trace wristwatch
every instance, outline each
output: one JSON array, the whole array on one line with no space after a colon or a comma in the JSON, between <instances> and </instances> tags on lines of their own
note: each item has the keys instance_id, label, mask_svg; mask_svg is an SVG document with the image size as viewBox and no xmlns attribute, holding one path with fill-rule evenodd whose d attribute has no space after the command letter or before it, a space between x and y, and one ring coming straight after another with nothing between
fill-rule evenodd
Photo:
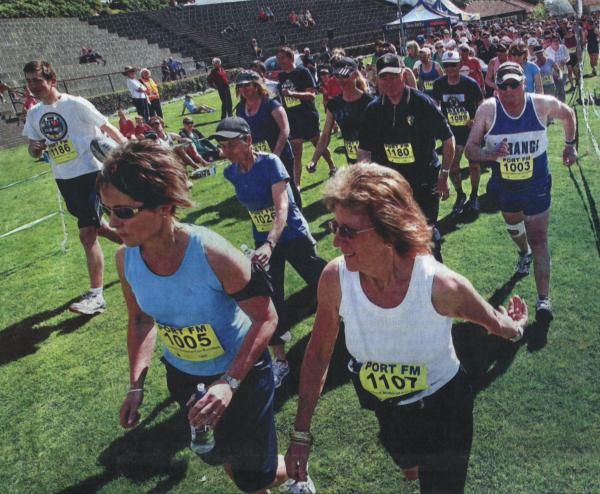
<instances>
[{"instance_id":1,"label":"wristwatch","mask_svg":"<svg viewBox=\"0 0 600 494\"><path fill-rule=\"evenodd\" d=\"M223 374L220 379L225 381L230 387L233 393L234 393L238 390L240 385L240 381L237 379L227 374Z\"/></svg>"},{"instance_id":2,"label":"wristwatch","mask_svg":"<svg viewBox=\"0 0 600 494\"><path fill-rule=\"evenodd\" d=\"M272 250L274 250L276 246L277 245L275 241L268 239L266 239L266 243L268 243L271 247Z\"/></svg>"}]
</instances>

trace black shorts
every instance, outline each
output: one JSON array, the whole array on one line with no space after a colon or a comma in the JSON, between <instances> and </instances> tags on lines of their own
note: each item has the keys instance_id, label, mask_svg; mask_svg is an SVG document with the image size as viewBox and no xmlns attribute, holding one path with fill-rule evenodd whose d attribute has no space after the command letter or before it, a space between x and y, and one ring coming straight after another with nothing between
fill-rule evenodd
<instances>
[{"instance_id":1,"label":"black shorts","mask_svg":"<svg viewBox=\"0 0 600 494\"><path fill-rule=\"evenodd\" d=\"M451 127L451 130L455 137L455 142L457 146L465 146L470 132L470 128L465 126L463 127Z\"/></svg>"},{"instance_id":2,"label":"black shorts","mask_svg":"<svg viewBox=\"0 0 600 494\"><path fill-rule=\"evenodd\" d=\"M70 214L77 218L78 229L93 226L98 228L101 223L102 211L100 207L100 200L95 187L97 177L100 172L93 172L70 179L56 179L56 182Z\"/></svg>"},{"instance_id":3,"label":"black shorts","mask_svg":"<svg viewBox=\"0 0 600 494\"><path fill-rule=\"evenodd\" d=\"M278 460L277 455L277 440L273 408L274 382L270 354L266 351L244 379L214 431L215 445L213 450L201 456L202 460L209 465L221 465L226 463L231 465L234 482L242 492L254 492L268 487L276 477ZM221 376L195 376L182 372L163 360L167 371L167 385L171 395L184 410L187 402L199 383L211 384Z\"/></svg>"},{"instance_id":4,"label":"black shorts","mask_svg":"<svg viewBox=\"0 0 600 494\"><path fill-rule=\"evenodd\" d=\"M384 446L398 466L402 468L419 467L420 488L422 493L444 492L453 493L463 492L466 479L473 434L473 393L466 373L461 368L452 380L432 395L420 401L403 406L382 404L375 412L380 426L380 438Z\"/></svg>"},{"instance_id":5,"label":"black shorts","mask_svg":"<svg viewBox=\"0 0 600 494\"><path fill-rule=\"evenodd\" d=\"M577 53L571 53L570 56L569 60L567 61L567 65L573 67L577 66L579 62L578 58Z\"/></svg>"},{"instance_id":6,"label":"black shorts","mask_svg":"<svg viewBox=\"0 0 600 494\"><path fill-rule=\"evenodd\" d=\"M289 140L301 139L304 141L308 141L320 135L319 122L319 113L310 111L297 111L288 113L290 128Z\"/></svg>"}]
</instances>

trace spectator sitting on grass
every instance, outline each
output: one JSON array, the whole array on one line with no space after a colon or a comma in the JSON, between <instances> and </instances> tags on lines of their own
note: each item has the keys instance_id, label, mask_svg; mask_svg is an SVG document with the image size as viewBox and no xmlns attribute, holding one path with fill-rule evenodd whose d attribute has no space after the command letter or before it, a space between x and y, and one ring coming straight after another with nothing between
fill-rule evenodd
<instances>
[{"instance_id":1,"label":"spectator sitting on grass","mask_svg":"<svg viewBox=\"0 0 600 494\"><path fill-rule=\"evenodd\" d=\"M132 120L126 118L125 112L121 109L118 110L119 122L119 129L121 133L128 139L136 139L135 132L135 126ZM140 117L142 121L144 120Z\"/></svg>"},{"instance_id":2,"label":"spectator sitting on grass","mask_svg":"<svg viewBox=\"0 0 600 494\"><path fill-rule=\"evenodd\" d=\"M191 95L185 95L184 97L182 113L180 114L183 116L186 110L191 114L210 113L215 112L215 109L205 105L196 106L193 101Z\"/></svg>"},{"instance_id":3,"label":"spectator sitting on grass","mask_svg":"<svg viewBox=\"0 0 600 494\"><path fill-rule=\"evenodd\" d=\"M209 163L219 159L220 155L218 148L201 133L198 129L194 128L194 121L189 117L183 117L183 128L180 130L179 135L184 138L191 140L193 142L197 152L205 161Z\"/></svg>"},{"instance_id":4,"label":"spectator sitting on grass","mask_svg":"<svg viewBox=\"0 0 600 494\"><path fill-rule=\"evenodd\" d=\"M135 123L134 134L137 139L143 139L146 133L152 131L152 129L149 125L145 123L143 117L140 115L136 115L135 119Z\"/></svg>"}]
</instances>

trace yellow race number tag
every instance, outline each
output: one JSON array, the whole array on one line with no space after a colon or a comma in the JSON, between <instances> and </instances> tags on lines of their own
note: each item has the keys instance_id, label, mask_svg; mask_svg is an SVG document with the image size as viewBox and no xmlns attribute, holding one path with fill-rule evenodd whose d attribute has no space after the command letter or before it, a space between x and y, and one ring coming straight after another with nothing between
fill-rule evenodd
<instances>
[{"instance_id":1,"label":"yellow race number tag","mask_svg":"<svg viewBox=\"0 0 600 494\"><path fill-rule=\"evenodd\" d=\"M256 151L258 152L271 153L271 150L269 145L267 141L266 140L262 140L262 141L257 142L253 145Z\"/></svg>"},{"instance_id":2,"label":"yellow race number tag","mask_svg":"<svg viewBox=\"0 0 600 494\"><path fill-rule=\"evenodd\" d=\"M360 382L364 389L382 401L387 399L400 397L408 394L427 389L427 370L425 366L413 364L386 364L368 361L363 364L360 370L359 375Z\"/></svg>"},{"instance_id":3,"label":"yellow race number tag","mask_svg":"<svg viewBox=\"0 0 600 494\"><path fill-rule=\"evenodd\" d=\"M531 178L533 173L533 158L530 156L522 156L524 157L504 158L500 161L500 170L502 178L506 180L525 180Z\"/></svg>"},{"instance_id":4,"label":"yellow race number tag","mask_svg":"<svg viewBox=\"0 0 600 494\"><path fill-rule=\"evenodd\" d=\"M550 85L554 84L554 82L553 75L549 73L545 73L542 77L542 84L548 86L546 85Z\"/></svg>"},{"instance_id":5,"label":"yellow race number tag","mask_svg":"<svg viewBox=\"0 0 600 494\"><path fill-rule=\"evenodd\" d=\"M449 112L447 116L449 124L455 127L462 126L466 126L470 118L469 113L465 110L454 112Z\"/></svg>"},{"instance_id":6,"label":"yellow race number tag","mask_svg":"<svg viewBox=\"0 0 600 494\"><path fill-rule=\"evenodd\" d=\"M415 162L414 154L413 150L412 143L401 143L397 144L384 144L384 148L387 156L388 161L392 163L401 164L411 164Z\"/></svg>"},{"instance_id":7,"label":"yellow race number tag","mask_svg":"<svg viewBox=\"0 0 600 494\"><path fill-rule=\"evenodd\" d=\"M358 156L358 151L359 141L346 141L345 139L344 143L348 159L356 160Z\"/></svg>"},{"instance_id":8,"label":"yellow race number tag","mask_svg":"<svg viewBox=\"0 0 600 494\"><path fill-rule=\"evenodd\" d=\"M193 361L207 361L222 356L225 352L211 325L209 324L202 324L181 328L176 328L157 323L158 331L164 344L173 355L184 360Z\"/></svg>"},{"instance_id":9,"label":"yellow race number tag","mask_svg":"<svg viewBox=\"0 0 600 494\"><path fill-rule=\"evenodd\" d=\"M275 216L275 211L274 207L271 207L260 210L254 211L249 212L251 218L258 232L268 232L271 230Z\"/></svg>"},{"instance_id":10,"label":"yellow race number tag","mask_svg":"<svg viewBox=\"0 0 600 494\"><path fill-rule=\"evenodd\" d=\"M425 91L433 91L434 85L434 81L428 80L424 81L423 82L423 86Z\"/></svg>"},{"instance_id":11,"label":"yellow race number tag","mask_svg":"<svg viewBox=\"0 0 600 494\"><path fill-rule=\"evenodd\" d=\"M73 145L72 141L69 139L50 144L47 150L50 156L55 164L62 164L75 159L79 156Z\"/></svg>"},{"instance_id":12,"label":"yellow race number tag","mask_svg":"<svg viewBox=\"0 0 600 494\"><path fill-rule=\"evenodd\" d=\"M301 105L301 100L298 100L300 99L293 97L287 96L283 99L285 99L285 103L287 108L291 108L296 107Z\"/></svg>"}]
</instances>

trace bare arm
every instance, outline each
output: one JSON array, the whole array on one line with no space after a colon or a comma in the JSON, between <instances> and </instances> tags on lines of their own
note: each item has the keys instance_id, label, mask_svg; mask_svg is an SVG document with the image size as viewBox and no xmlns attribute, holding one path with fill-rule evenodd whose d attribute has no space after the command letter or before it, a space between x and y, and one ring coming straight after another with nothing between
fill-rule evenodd
<instances>
[{"instance_id":1,"label":"bare arm","mask_svg":"<svg viewBox=\"0 0 600 494\"><path fill-rule=\"evenodd\" d=\"M271 114L278 126L280 130L278 137L273 153L280 157L288 138L290 130L289 123L287 116L283 107L280 106L273 110Z\"/></svg>"},{"instance_id":2,"label":"bare arm","mask_svg":"<svg viewBox=\"0 0 600 494\"><path fill-rule=\"evenodd\" d=\"M314 101L316 98L316 88L308 87L303 92L297 91L290 91L286 89L283 90L282 93L285 96L293 97L298 99L302 101Z\"/></svg>"},{"instance_id":3,"label":"bare arm","mask_svg":"<svg viewBox=\"0 0 600 494\"><path fill-rule=\"evenodd\" d=\"M296 431L309 432L312 418L326 378L328 368L335 344L339 329L339 308L341 297L338 263L335 259L326 266L321 276L318 289L318 302L317 311L311 337L305 352L301 370L299 389L299 401L294 427ZM307 463L310 450L310 446L292 441L286 455L286 466L289 477L305 481L307 473Z\"/></svg>"},{"instance_id":4,"label":"bare arm","mask_svg":"<svg viewBox=\"0 0 600 494\"><path fill-rule=\"evenodd\" d=\"M31 157L38 159L43 153L47 146L44 139L38 140L28 139L28 151Z\"/></svg>"},{"instance_id":5,"label":"bare arm","mask_svg":"<svg viewBox=\"0 0 600 494\"><path fill-rule=\"evenodd\" d=\"M331 135L334 123L334 118L332 113L327 109L325 124L310 162L308 165L310 167L311 164L317 163L320 158L323 154L327 148L330 142Z\"/></svg>"},{"instance_id":6,"label":"bare arm","mask_svg":"<svg viewBox=\"0 0 600 494\"><path fill-rule=\"evenodd\" d=\"M437 182L437 191L442 200L446 200L449 196L448 180L449 172L455 153L455 140L454 136L452 136L444 141L443 140L442 153L442 161L441 170Z\"/></svg>"},{"instance_id":7,"label":"bare arm","mask_svg":"<svg viewBox=\"0 0 600 494\"><path fill-rule=\"evenodd\" d=\"M116 127L109 123L105 123L107 124L100 126L100 130L111 138L116 142L120 144L128 141L128 139L124 136L121 133Z\"/></svg>"},{"instance_id":8,"label":"bare arm","mask_svg":"<svg viewBox=\"0 0 600 494\"><path fill-rule=\"evenodd\" d=\"M116 264L128 313L127 340L127 346L129 359L130 389L125 398L120 410L120 421L122 426L126 428L134 427L138 422L140 416L138 410L143 400L143 392L145 377L151 364L156 338L156 332L153 319L141 310L131 288L124 275L124 265L125 247L120 247L116 254Z\"/></svg>"},{"instance_id":9,"label":"bare arm","mask_svg":"<svg viewBox=\"0 0 600 494\"><path fill-rule=\"evenodd\" d=\"M540 96L535 99L534 102L538 115L548 118L553 118L562 121L565 138L565 144L563 150L563 162L566 166L570 166L576 162L578 156L575 145L576 129L576 121L574 111L566 104L553 97L547 96Z\"/></svg>"},{"instance_id":10,"label":"bare arm","mask_svg":"<svg viewBox=\"0 0 600 494\"><path fill-rule=\"evenodd\" d=\"M488 69L486 73L485 82L487 85L495 90L497 89L494 80L495 75L495 71L488 66Z\"/></svg>"},{"instance_id":11,"label":"bare arm","mask_svg":"<svg viewBox=\"0 0 600 494\"><path fill-rule=\"evenodd\" d=\"M288 215L289 201L287 190L287 181L283 180L272 185L271 188L275 212L275 216L272 227L267 236L267 240L276 244L278 241L286 225ZM256 249L252 261L260 263L264 268L268 265L271 256L273 252L273 248L268 241Z\"/></svg>"},{"instance_id":12,"label":"bare arm","mask_svg":"<svg viewBox=\"0 0 600 494\"><path fill-rule=\"evenodd\" d=\"M526 304L517 296L513 297L509 303L508 313L502 306L497 311L478 293L467 279L443 266L435 275L432 291L432 303L437 312L448 317L463 319L481 325L489 332L506 339L522 336L524 328L527 322L528 313Z\"/></svg>"},{"instance_id":13,"label":"bare arm","mask_svg":"<svg viewBox=\"0 0 600 494\"><path fill-rule=\"evenodd\" d=\"M534 81L535 89L535 93L540 94L544 94L543 87L542 79L541 77L541 73L538 72L535 76Z\"/></svg>"},{"instance_id":14,"label":"bare arm","mask_svg":"<svg viewBox=\"0 0 600 494\"><path fill-rule=\"evenodd\" d=\"M484 144L484 136L490 127L494 114L495 108L493 99L487 99L479 107L476 112L474 119L465 148L465 155L471 162L479 162L494 161L497 157L481 146Z\"/></svg>"}]
</instances>

